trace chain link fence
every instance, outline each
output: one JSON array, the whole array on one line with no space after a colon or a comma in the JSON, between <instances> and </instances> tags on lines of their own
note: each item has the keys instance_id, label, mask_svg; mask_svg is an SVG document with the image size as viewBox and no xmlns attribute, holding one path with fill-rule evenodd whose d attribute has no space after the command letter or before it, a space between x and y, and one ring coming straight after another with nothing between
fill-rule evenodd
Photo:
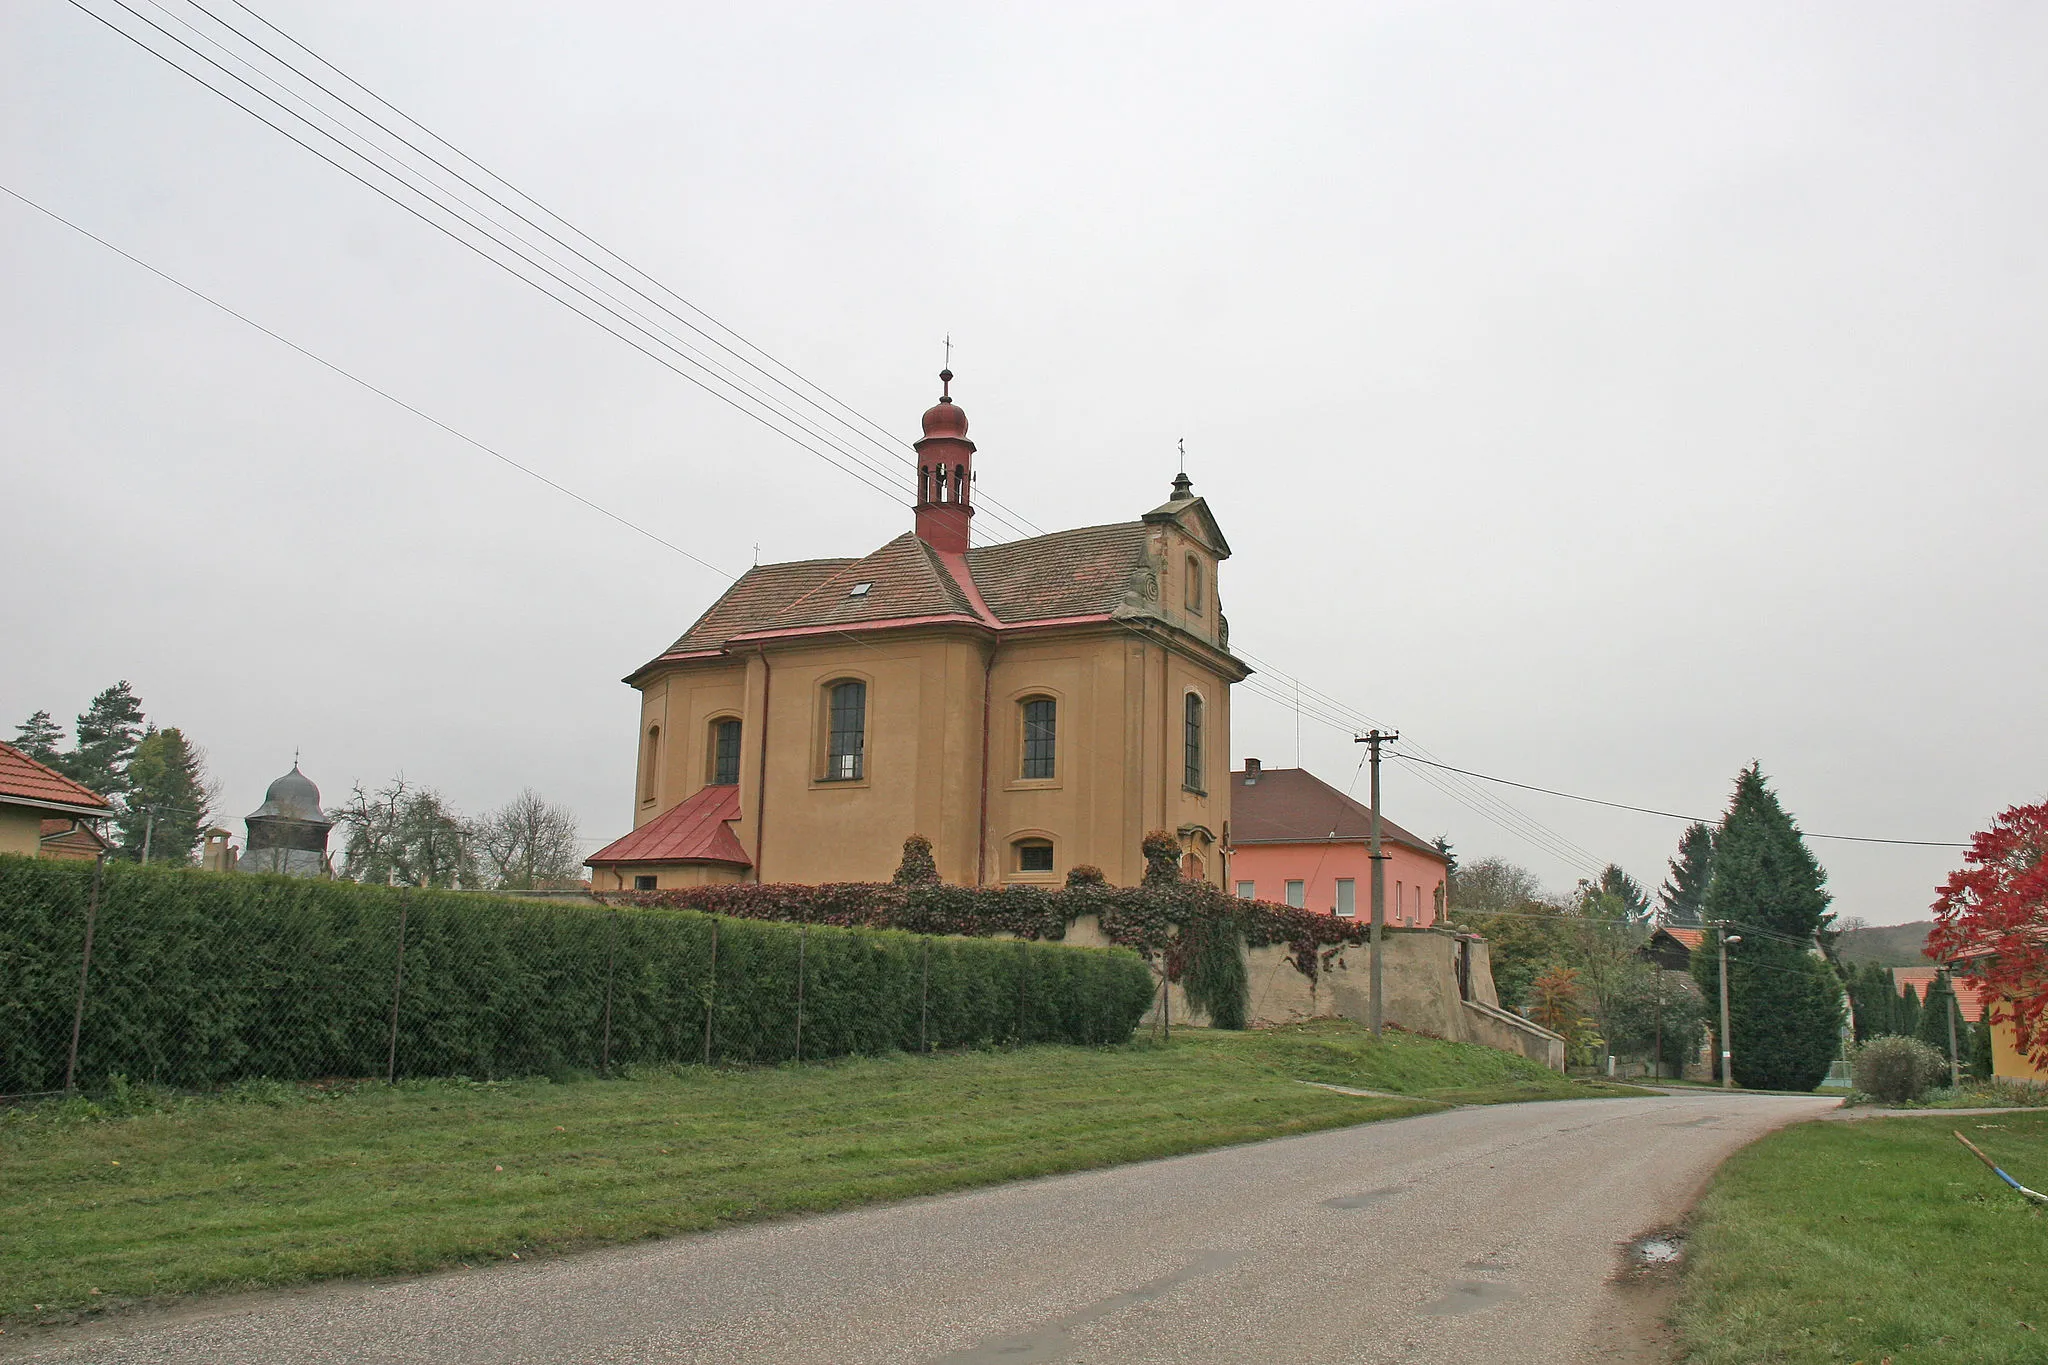
<instances>
[{"instance_id":1,"label":"chain link fence","mask_svg":"<svg viewBox=\"0 0 2048 1365\"><path fill-rule=\"evenodd\" d=\"M0 857L0 1096L104 1088L114 1078L196 1089L242 1080L604 1074L642 1063L769 1064L856 1054L1050 1042L1098 1044L1127 1040L1153 998L1151 972L1129 951L721 918L687 911L609 907L267 877Z\"/></svg>"}]
</instances>

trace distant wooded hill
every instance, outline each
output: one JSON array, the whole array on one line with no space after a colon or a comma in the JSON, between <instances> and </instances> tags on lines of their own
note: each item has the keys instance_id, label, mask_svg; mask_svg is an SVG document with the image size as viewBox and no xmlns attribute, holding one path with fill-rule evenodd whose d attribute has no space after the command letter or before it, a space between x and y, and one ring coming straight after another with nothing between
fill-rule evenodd
<instances>
[{"instance_id":1,"label":"distant wooded hill","mask_svg":"<svg viewBox=\"0 0 2048 1365\"><path fill-rule=\"evenodd\" d=\"M1922 952L1927 935L1933 926L1933 921L1920 921L1903 924L1855 929L1843 932L1835 946L1843 962L1854 964L1869 963L1884 966L1928 966L1931 962Z\"/></svg>"}]
</instances>

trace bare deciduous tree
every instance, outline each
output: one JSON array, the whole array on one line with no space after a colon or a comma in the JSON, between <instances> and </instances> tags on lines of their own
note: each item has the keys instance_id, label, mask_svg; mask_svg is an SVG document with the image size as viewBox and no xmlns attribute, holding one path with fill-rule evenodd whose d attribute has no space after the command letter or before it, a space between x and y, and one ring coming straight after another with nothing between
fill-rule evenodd
<instances>
[{"instance_id":1,"label":"bare deciduous tree","mask_svg":"<svg viewBox=\"0 0 2048 1365\"><path fill-rule=\"evenodd\" d=\"M475 830L432 789L412 786L400 777L372 793L356 782L347 804L329 812L329 817L346 830L345 873L355 881L405 886L466 887L478 885Z\"/></svg>"},{"instance_id":2,"label":"bare deciduous tree","mask_svg":"<svg viewBox=\"0 0 2048 1365\"><path fill-rule=\"evenodd\" d=\"M523 790L504 806L485 815L477 825L478 840L486 869L500 888L527 889L581 880L579 832L574 814L567 807L551 804L530 788Z\"/></svg>"}]
</instances>

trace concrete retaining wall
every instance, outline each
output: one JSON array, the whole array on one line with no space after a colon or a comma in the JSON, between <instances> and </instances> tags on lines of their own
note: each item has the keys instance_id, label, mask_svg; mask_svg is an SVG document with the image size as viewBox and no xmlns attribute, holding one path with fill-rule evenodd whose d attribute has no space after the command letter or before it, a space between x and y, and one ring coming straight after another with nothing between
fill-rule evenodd
<instances>
[{"instance_id":1,"label":"concrete retaining wall","mask_svg":"<svg viewBox=\"0 0 2048 1365\"><path fill-rule=\"evenodd\" d=\"M1500 1007L1491 973L1489 947L1483 939L1439 928L1387 929L1383 949L1384 1019L1407 1030L1517 1053L1561 1073L1565 1065L1564 1038ZM1246 949L1250 1022L1272 1024L1319 1017L1341 1017L1364 1023L1370 1021L1369 949L1362 946L1345 946L1315 984L1294 968L1283 946ZM1084 916L1070 927L1066 942L1089 947L1109 944L1094 917ZM1206 1024L1203 1014L1191 1009L1180 986L1170 987L1169 1007L1173 1020Z\"/></svg>"}]
</instances>

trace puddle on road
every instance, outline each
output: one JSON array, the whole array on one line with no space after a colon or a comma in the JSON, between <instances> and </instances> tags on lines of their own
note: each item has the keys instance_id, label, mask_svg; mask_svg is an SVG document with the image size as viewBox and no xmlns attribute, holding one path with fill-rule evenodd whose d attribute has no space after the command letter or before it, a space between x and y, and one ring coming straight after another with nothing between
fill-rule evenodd
<instances>
[{"instance_id":1,"label":"puddle on road","mask_svg":"<svg viewBox=\"0 0 2048 1365\"><path fill-rule=\"evenodd\" d=\"M1419 1311L1425 1315L1442 1316L1458 1316L1483 1310L1517 1297L1520 1292L1513 1286L1499 1281L1457 1281L1447 1291L1443 1297L1422 1307Z\"/></svg>"},{"instance_id":2,"label":"puddle on road","mask_svg":"<svg viewBox=\"0 0 2048 1365\"><path fill-rule=\"evenodd\" d=\"M1652 1272L1674 1268L1684 1258L1686 1235L1682 1228L1666 1227L1644 1233L1623 1245L1624 1268L1626 1272Z\"/></svg>"}]
</instances>

